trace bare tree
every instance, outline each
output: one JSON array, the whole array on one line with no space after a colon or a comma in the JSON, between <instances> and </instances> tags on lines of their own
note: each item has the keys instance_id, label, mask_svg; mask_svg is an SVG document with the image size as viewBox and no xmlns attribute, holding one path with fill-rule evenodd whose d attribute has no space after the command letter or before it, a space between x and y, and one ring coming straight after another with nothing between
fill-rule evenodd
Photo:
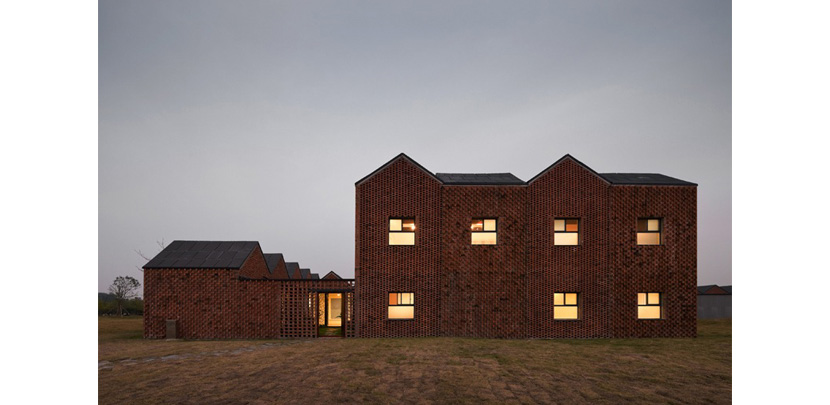
<instances>
[{"instance_id":1,"label":"bare tree","mask_svg":"<svg viewBox=\"0 0 830 405\"><path fill-rule=\"evenodd\" d=\"M118 276L109 288L109 292L113 295L117 304L117 312L119 316L123 316L123 306L124 302L137 296L137 291L141 285L138 280L130 276Z\"/></svg>"},{"instance_id":2,"label":"bare tree","mask_svg":"<svg viewBox=\"0 0 830 405\"><path fill-rule=\"evenodd\" d=\"M146 255L140 250L135 249L135 253L137 254L143 259L147 262L148 262L153 258ZM159 247L159 251L155 253L157 254L162 250L165 248L165 242L163 237L160 241L156 241L156 242ZM136 266L138 270L143 272L143 268Z\"/></svg>"}]
</instances>

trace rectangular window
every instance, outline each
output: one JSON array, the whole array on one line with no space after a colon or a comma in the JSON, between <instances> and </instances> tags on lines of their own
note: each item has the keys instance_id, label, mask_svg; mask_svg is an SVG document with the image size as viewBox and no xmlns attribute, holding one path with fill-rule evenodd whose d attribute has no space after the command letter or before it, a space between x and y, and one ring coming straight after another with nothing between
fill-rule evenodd
<instances>
[{"instance_id":1,"label":"rectangular window","mask_svg":"<svg viewBox=\"0 0 830 405\"><path fill-rule=\"evenodd\" d=\"M554 221L554 245L578 245L580 241L580 220L575 218L556 218Z\"/></svg>"},{"instance_id":2,"label":"rectangular window","mask_svg":"<svg viewBox=\"0 0 830 405\"><path fill-rule=\"evenodd\" d=\"M638 293L638 319L662 319L661 293Z\"/></svg>"},{"instance_id":3,"label":"rectangular window","mask_svg":"<svg viewBox=\"0 0 830 405\"><path fill-rule=\"evenodd\" d=\"M414 319L414 293L389 293L388 314L388 319Z\"/></svg>"},{"instance_id":4,"label":"rectangular window","mask_svg":"<svg viewBox=\"0 0 830 405\"><path fill-rule=\"evenodd\" d=\"M554 293L554 319L561 320L575 320L579 318L578 293Z\"/></svg>"},{"instance_id":5,"label":"rectangular window","mask_svg":"<svg viewBox=\"0 0 830 405\"><path fill-rule=\"evenodd\" d=\"M471 225L471 244L476 245L497 245L497 219L489 219L473 219Z\"/></svg>"},{"instance_id":6,"label":"rectangular window","mask_svg":"<svg viewBox=\"0 0 830 405\"><path fill-rule=\"evenodd\" d=\"M415 220L410 218L390 218L389 223L389 245L415 245Z\"/></svg>"},{"instance_id":7,"label":"rectangular window","mask_svg":"<svg viewBox=\"0 0 830 405\"><path fill-rule=\"evenodd\" d=\"M658 218L642 218L637 220L637 245L658 245L662 244L662 220Z\"/></svg>"}]
</instances>

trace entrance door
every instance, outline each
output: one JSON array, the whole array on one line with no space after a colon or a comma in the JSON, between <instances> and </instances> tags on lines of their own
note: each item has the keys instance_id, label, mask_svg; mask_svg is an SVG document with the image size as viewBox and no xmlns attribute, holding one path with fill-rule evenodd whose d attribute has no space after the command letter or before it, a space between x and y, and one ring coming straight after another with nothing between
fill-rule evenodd
<instances>
[{"instance_id":1,"label":"entrance door","mask_svg":"<svg viewBox=\"0 0 830 405\"><path fill-rule=\"evenodd\" d=\"M343 293L318 293L318 337L343 337Z\"/></svg>"}]
</instances>

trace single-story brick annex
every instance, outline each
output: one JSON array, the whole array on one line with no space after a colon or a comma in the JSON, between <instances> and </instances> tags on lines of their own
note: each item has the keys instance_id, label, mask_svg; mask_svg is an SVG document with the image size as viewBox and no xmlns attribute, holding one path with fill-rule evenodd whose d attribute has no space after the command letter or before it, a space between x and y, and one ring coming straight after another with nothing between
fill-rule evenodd
<instances>
[{"instance_id":1,"label":"single-story brick annex","mask_svg":"<svg viewBox=\"0 0 830 405\"><path fill-rule=\"evenodd\" d=\"M567 154L526 182L509 173L433 173L402 153L356 183L355 279L343 279L331 271L322 278L277 254L264 253L258 242L174 241L144 266L145 337L201 339L264 338L455 336L505 338L696 337L697 293L697 185L657 173L598 173Z\"/></svg>"}]
</instances>

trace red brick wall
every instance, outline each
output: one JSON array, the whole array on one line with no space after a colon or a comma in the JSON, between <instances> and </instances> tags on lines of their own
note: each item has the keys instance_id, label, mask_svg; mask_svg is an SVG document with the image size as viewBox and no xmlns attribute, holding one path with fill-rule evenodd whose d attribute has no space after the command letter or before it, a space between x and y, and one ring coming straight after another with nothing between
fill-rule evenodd
<instances>
[{"instance_id":1,"label":"red brick wall","mask_svg":"<svg viewBox=\"0 0 830 405\"><path fill-rule=\"evenodd\" d=\"M669 337L696 336L696 188L692 186L613 186L571 158L565 158L526 186L444 186L404 158L399 158L356 187L356 296L358 337L446 335L450 336L562 338L654 336ZM416 246L387 246L389 217L415 217L418 228ZM416 321L387 321L387 292L415 292ZM495 246L471 246L469 226L472 218L497 217L499 221L499 244ZM636 246L636 219L642 217L664 217L664 246ZM577 246L553 246L553 218L581 218L581 244ZM553 296L555 292L579 292L581 319L576 321L553 321ZM663 292L665 320L637 320L637 292Z\"/></svg>"},{"instance_id":2,"label":"red brick wall","mask_svg":"<svg viewBox=\"0 0 830 405\"><path fill-rule=\"evenodd\" d=\"M435 336L439 334L440 199L441 187L440 182L403 157L399 157L383 169L357 186L356 219L356 244L357 260L355 272L357 280L355 294L358 337ZM416 244L412 246L388 246L388 221L390 217L414 217L416 224ZM413 292L415 303L415 320L387 320L388 292Z\"/></svg>"},{"instance_id":3,"label":"red brick wall","mask_svg":"<svg viewBox=\"0 0 830 405\"><path fill-rule=\"evenodd\" d=\"M608 210L609 184L595 174L571 159L566 158L537 178L527 187L529 204L528 285L529 336L537 338L564 337L610 337L609 320L610 315L612 270L608 264ZM553 241L553 220L558 217L580 219L581 244L576 246L554 246ZM553 320L553 296L555 292L579 292L580 320Z\"/></svg>"},{"instance_id":4,"label":"red brick wall","mask_svg":"<svg viewBox=\"0 0 830 405\"><path fill-rule=\"evenodd\" d=\"M240 280L240 274L254 275L261 274L264 264L263 256L255 250L239 270L233 269L144 269L144 298L145 302L144 331L145 338L165 338L165 320L178 319L178 337L188 339L242 339L316 336L316 289L350 289L354 286L350 280ZM354 336L354 325L347 323L346 328L347 336ZM347 296L346 309L351 310ZM348 314L347 319L354 319L352 314Z\"/></svg>"},{"instance_id":5,"label":"red brick wall","mask_svg":"<svg viewBox=\"0 0 830 405\"><path fill-rule=\"evenodd\" d=\"M613 242L610 257L611 265L615 270L613 289L614 300L612 313L613 333L614 337L696 337L696 273L697 269L696 208L696 188L687 186L611 186L610 230ZM663 244L655 246L637 246L636 241L636 219L646 217L663 217ZM637 320L637 296L638 292L659 292L664 294L664 320Z\"/></svg>"},{"instance_id":6,"label":"red brick wall","mask_svg":"<svg viewBox=\"0 0 830 405\"><path fill-rule=\"evenodd\" d=\"M442 191L441 216L441 329L442 335L508 338L526 337L526 310L527 292L525 263L526 217L526 195L524 186L445 186ZM497 218L497 245L471 245L471 234L470 225L473 218Z\"/></svg>"}]
</instances>

